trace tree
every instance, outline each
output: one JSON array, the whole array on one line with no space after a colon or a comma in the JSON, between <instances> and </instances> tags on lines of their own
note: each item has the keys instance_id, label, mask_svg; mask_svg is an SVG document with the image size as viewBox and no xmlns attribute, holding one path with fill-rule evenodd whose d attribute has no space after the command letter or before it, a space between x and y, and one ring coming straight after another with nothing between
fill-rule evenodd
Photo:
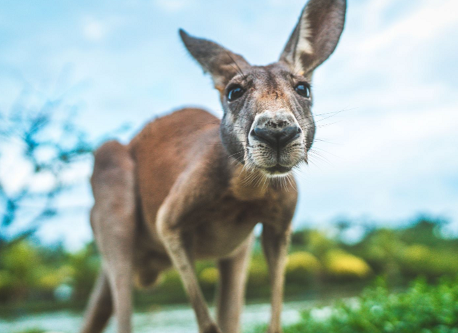
<instances>
[{"instance_id":1,"label":"tree","mask_svg":"<svg viewBox=\"0 0 458 333\"><path fill-rule=\"evenodd\" d=\"M30 236L36 231L43 222L59 213L59 208L56 203L61 194L72 187L72 181L68 177L79 162L87 163L94 146L89 140L85 132L75 124L74 117L77 106L69 105L60 99L46 101L38 107L30 107L19 101L7 112L0 112L0 250L8 244Z\"/></svg>"}]
</instances>

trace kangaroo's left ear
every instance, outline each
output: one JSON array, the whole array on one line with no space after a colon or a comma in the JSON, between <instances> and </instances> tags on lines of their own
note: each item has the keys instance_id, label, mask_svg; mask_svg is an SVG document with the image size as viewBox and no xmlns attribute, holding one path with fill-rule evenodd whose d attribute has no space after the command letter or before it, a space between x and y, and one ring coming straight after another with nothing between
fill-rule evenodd
<instances>
[{"instance_id":1,"label":"kangaroo's left ear","mask_svg":"<svg viewBox=\"0 0 458 333\"><path fill-rule=\"evenodd\" d=\"M344 26L346 10L346 0L310 0L303 10L300 18L294 30L281 55L280 60L288 65L294 71L296 71L303 75L310 75L312 71L322 63L332 54L336 47Z\"/></svg>"},{"instance_id":2,"label":"kangaroo's left ear","mask_svg":"<svg viewBox=\"0 0 458 333\"><path fill-rule=\"evenodd\" d=\"M249 63L241 56L232 52L216 43L208 40L194 37L185 32L184 30L180 29L179 32L183 42L190 53L198 62L206 73L207 72L211 74L215 88L222 92L227 84L236 74L249 67L250 67Z\"/></svg>"}]
</instances>

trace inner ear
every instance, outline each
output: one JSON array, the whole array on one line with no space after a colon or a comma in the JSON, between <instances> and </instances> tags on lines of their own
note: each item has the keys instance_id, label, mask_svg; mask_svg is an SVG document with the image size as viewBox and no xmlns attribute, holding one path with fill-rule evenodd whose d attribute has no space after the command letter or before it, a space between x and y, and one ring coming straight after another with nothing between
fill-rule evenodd
<instances>
[{"instance_id":1,"label":"inner ear","mask_svg":"<svg viewBox=\"0 0 458 333\"><path fill-rule=\"evenodd\" d=\"M180 29L179 32L182 40L190 54L196 59L203 69L205 73L210 73L215 87L217 89L222 93L223 93L226 86L232 78L250 67L249 63L241 56L228 50L217 43L204 39L194 37L185 32L184 30Z\"/></svg>"},{"instance_id":2,"label":"inner ear","mask_svg":"<svg viewBox=\"0 0 458 333\"><path fill-rule=\"evenodd\" d=\"M337 45L344 27L346 8L346 0L310 0L305 7L296 26L281 55L280 60L288 65L294 71L306 76L327 59L333 52Z\"/></svg>"}]
</instances>

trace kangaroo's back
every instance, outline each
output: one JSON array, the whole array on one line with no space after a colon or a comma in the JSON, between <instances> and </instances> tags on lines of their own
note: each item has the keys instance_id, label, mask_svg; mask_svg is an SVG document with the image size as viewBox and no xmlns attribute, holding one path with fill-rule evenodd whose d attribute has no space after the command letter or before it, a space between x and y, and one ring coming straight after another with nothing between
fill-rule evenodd
<instances>
[{"instance_id":1,"label":"kangaroo's back","mask_svg":"<svg viewBox=\"0 0 458 333\"><path fill-rule=\"evenodd\" d=\"M129 145L131 153L136 165L136 181L143 217L149 224L154 223L158 209L183 171L192 164L197 162L203 153L214 145L219 137L218 131L220 120L203 109L185 108L154 120L146 125L134 138Z\"/></svg>"}]
</instances>

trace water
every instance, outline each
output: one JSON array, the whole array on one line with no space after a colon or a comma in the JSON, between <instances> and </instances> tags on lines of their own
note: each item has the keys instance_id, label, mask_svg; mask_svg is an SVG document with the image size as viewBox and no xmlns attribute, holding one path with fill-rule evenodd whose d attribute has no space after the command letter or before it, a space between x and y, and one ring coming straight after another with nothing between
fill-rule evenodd
<instances>
[{"instance_id":1,"label":"water","mask_svg":"<svg viewBox=\"0 0 458 333\"><path fill-rule=\"evenodd\" d=\"M133 317L134 333L148 333L152 332L171 333L198 332L194 314L189 306L182 305L162 307L148 312L135 313ZM43 329L55 333L78 333L82 322L82 314L65 311L33 315L8 320L0 319L0 333L13 333L35 328ZM249 331L252 327L268 323L270 311L270 304L253 304L245 306L242 318L243 331ZM299 302L288 302L284 304L284 309L282 313L282 321L285 325L296 323L300 318L300 311L311 307L312 303L308 301L301 301ZM115 326L112 320L106 331L108 333L115 333Z\"/></svg>"}]
</instances>

